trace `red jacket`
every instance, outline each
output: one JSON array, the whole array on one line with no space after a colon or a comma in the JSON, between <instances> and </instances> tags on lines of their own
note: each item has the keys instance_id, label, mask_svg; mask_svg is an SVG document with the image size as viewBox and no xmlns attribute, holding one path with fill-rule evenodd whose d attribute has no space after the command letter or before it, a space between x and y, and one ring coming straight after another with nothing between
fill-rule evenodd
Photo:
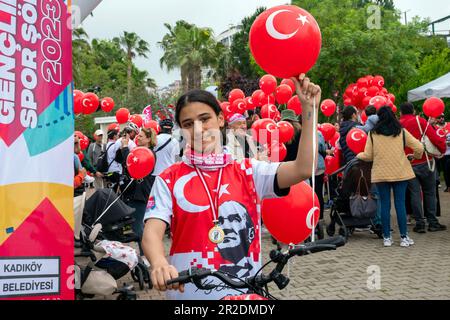
<instances>
[{"instance_id":1,"label":"red jacket","mask_svg":"<svg viewBox=\"0 0 450 320\"><path fill-rule=\"evenodd\" d=\"M436 133L436 129L432 126L423 118L419 116L419 122L421 126L423 132L427 135L431 142L438 148L440 152L444 154L446 151L446 141L445 137L441 137ZM409 131L417 140L421 141L421 133L415 115L403 115L400 119L401 126ZM412 162L412 166L422 164L427 162L427 161L425 152L423 156L420 160L415 160ZM410 148L405 148L405 152L407 155L413 153ZM431 157L428 158L431 159Z\"/></svg>"}]
</instances>

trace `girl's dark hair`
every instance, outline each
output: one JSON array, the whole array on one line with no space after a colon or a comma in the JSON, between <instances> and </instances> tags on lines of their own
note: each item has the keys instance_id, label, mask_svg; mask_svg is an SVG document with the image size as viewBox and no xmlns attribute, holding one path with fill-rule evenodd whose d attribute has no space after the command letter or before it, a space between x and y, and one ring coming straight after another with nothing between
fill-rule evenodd
<instances>
[{"instance_id":1,"label":"girl's dark hair","mask_svg":"<svg viewBox=\"0 0 450 320\"><path fill-rule=\"evenodd\" d=\"M351 106L346 106L342 112L343 119L344 121L348 121L351 120L352 116L357 113L357 111L355 107Z\"/></svg>"},{"instance_id":2,"label":"girl's dark hair","mask_svg":"<svg viewBox=\"0 0 450 320\"><path fill-rule=\"evenodd\" d=\"M375 106L368 106L365 110L366 114L368 117L372 115L376 115L377 114L377 110Z\"/></svg>"},{"instance_id":3,"label":"girl's dark hair","mask_svg":"<svg viewBox=\"0 0 450 320\"><path fill-rule=\"evenodd\" d=\"M175 119L177 124L181 126L180 120L180 116L181 110L189 104L197 102L203 103L211 107L214 111L216 115L219 115L222 111L220 107L219 103L215 97L209 92L202 90L191 90L179 98L176 105Z\"/></svg>"},{"instance_id":4,"label":"girl's dark hair","mask_svg":"<svg viewBox=\"0 0 450 320\"><path fill-rule=\"evenodd\" d=\"M395 137L401 134L402 130L402 126L389 106L385 106L380 108L377 113L379 120L373 130L377 134L387 136L393 136Z\"/></svg>"}]
</instances>

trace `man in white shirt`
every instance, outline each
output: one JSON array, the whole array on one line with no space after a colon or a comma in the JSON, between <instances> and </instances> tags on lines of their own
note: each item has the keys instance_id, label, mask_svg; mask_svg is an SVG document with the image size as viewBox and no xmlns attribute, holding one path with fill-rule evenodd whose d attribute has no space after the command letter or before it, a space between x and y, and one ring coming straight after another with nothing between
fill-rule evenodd
<instances>
[{"instance_id":1,"label":"man in white shirt","mask_svg":"<svg viewBox=\"0 0 450 320\"><path fill-rule=\"evenodd\" d=\"M180 160L179 154L180 152L179 143L176 139L172 137L172 132L174 124L172 120L168 119L164 119L159 122L161 129L160 133L157 137L157 144L154 149L154 151L156 154L156 162L154 170L152 175L157 176L165 170Z\"/></svg>"}]
</instances>

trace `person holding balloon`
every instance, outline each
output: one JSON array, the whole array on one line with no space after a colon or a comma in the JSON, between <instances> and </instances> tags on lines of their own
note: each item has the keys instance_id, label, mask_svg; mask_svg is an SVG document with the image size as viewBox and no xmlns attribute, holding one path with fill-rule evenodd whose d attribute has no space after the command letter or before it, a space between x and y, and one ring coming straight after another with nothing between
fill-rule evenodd
<instances>
[{"instance_id":1,"label":"person holding balloon","mask_svg":"<svg viewBox=\"0 0 450 320\"><path fill-rule=\"evenodd\" d=\"M394 192L394 199L401 239L399 245L406 248L415 243L409 236L407 230L407 222L405 202L406 191L408 184L408 180L414 179L415 176L410 163L404 152L405 146L412 149L414 159L421 159L424 150L423 145L407 131L402 128L400 122L396 119L395 115L390 107L386 106L379 109L378 114L379 120L375 128L371 131L365 147L364 152L358 154L357 158L364 161L373 162L371 174L371 179L372 183L376 183L381 202L381 214L384 242L384 246L388 247L392 246L393 242L391 235L390 217L391 203L391 188Z\"/></svg>"},{"instance_id":2,"label":"person holding balloon","mask_svg":"<svg viewBox=\"0 0 450 320\"><path fill-rule=\"evenodd\" d=\"M141 244L144 227L143 220L147 205L151 189L155 179L151 172L144 177L139 179L131 179L129 171L124 169L124 175L126 175L125 183L121 186L123 199L126 204L135 209L134 216L135 220L132 226L133 231L139 238L138 244L140 251L140 256L144 255ZM157 142L156 134L153 129L142 128L137 136L137 147L142 147L151 150L156 146ZM123 159L127 159L130 153L130 150L127 146L121 149Z\"/></svg>"},{"instance_id":3,"label":"person holding balloon","mask_svg":"<svg viewBox=\"0 0 450 320\"><path fill-rule=\"evenodd\" d=\"M200 90L189 91L177 101L175 118L181 129L188 145L182 162L173 165L156 178L147 207L143 240L143 250L152 267L151 277L155 288L162 291L168 290L168 297L172 299L220 299L225 296L240 294L232 289L224 288L209 291L199 290L193 284L165 286L167 281L178 276L178 272L196 266L233 272L235 276L253 276L261 265L261 244L260 240L261 220L258 208L260 199L283 197L289 194L290 188L309 178L313 167L313 125L317 120L317 109L320 103L321 89L303 74L296 78L292 78L296 86L296 90L303 107L303 133L300 140L297 156L294 161L283 163L272 163L259 161L255 159L246 159L240 163L233 160L229 154L224 153L221 141L221 129L225 123L224 116L216 98L208 92ZM169 259L166 258L163 240L167 224L171 226L172 240Z\"/></svg>"}]
</instances>

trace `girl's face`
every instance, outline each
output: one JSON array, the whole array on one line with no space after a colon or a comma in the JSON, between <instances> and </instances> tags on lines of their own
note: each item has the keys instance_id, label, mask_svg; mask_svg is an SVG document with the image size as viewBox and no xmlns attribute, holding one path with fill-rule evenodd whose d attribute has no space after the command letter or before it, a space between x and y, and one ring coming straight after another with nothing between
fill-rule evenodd
<instances>
[{"instance_id":1,"label":"girl's face","mask_svg":"<svg viewBox=\"0 0 450 320\"><path fill-rule=\"evenodd\" d=\"M143 130L141 130L137 138L137 145L141 147L149 147L150 145L150 138L147 138L147 137Z\"/></svg>"},{"instance_id":2,"label":"girl's face","mask_svg":"<svg viewBox=\"0 0 450 320\"><path fill-rule=\"evenodd\" d=\"M217 153L221 151L221 134L220 130L224 125L224 118L221 112L218 117L209 105L199 102L193 102L182 108L179 116L181 129L182 129L183 135L186 140L196 152L206 154Z\"/></svg>"}]
</instances>

